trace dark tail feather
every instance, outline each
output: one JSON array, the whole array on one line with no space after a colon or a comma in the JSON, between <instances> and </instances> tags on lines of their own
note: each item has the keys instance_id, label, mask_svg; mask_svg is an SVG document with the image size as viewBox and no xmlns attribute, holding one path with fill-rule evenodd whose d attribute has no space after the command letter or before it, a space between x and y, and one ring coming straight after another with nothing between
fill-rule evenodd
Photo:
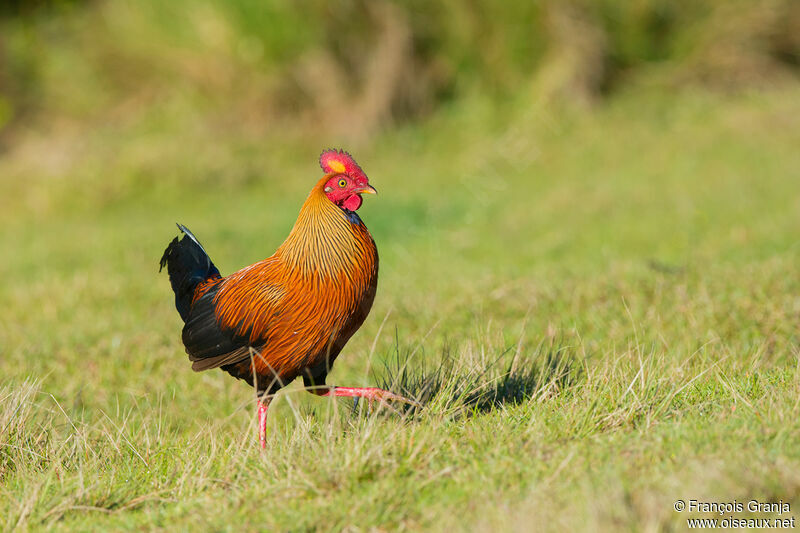
<instances>
[{"instance_id":1,"label":"dark tail feather","mask_svg":"<svg viewBox=\"0 0 800 533\"><path fill-rule=\"evenodd\" d=\"M202 246L193 234L183 225L177 224L178 228L185 234L182 238L176 237L167 247L160 261L160 270L167 266L170 282L175 295L175 305L181 317L185 322L188 316L196 287L205 280L214 277L221 277L219 272Z\"/></svg>"}]
</instances>

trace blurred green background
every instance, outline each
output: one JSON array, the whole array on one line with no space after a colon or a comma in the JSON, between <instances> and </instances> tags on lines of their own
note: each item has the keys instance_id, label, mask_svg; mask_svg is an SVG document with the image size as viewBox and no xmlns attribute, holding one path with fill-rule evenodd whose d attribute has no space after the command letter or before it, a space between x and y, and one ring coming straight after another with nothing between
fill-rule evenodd
<instances>
[{"instance_id":1,"label":"blurred green background","mask_svg":"<svg viewBox=\"0 0 800 533\"><path fill-rule=\"evenodd\" d=\"M184 180L205 185L249 183L261 167L249 157L234 168L208 168L214 161L200 162L189 170L181 152L163 141L179 134L189 143L205 143L210 151L226 151L231 136L242 151L284 152L290 142L315 148L319 138L369 146L376 135L450 113L475 100L502 108L511 100L523 107L540 106L545 114L555 105L591 107L604 104L625 91L658 88L666 92L701 88L730 93L796 83L800 64L800 8L792 0L684 1L641 0L631 1L498 2L482 1L303 1L213 0L138 1L14 0L0 7L0 145L8 158L34 135L60 140L53 156L65 158L55 165L63 176L98 135L108 142L133 142L135 172L141 178L106 178L105 193L114 197L145 186L154 160L175 165L170 175L153 182ZM151 140L150 150L142 150L143 136ZM118 157L108 153L109 165Z\"/></svg>"},{"instance_id":2,"label":"blurred green background","mask_svg":"<svg viewBox=\"0 0 800 533\"><path fill-rule=\"evenodd\" d=\"M563 530L675 529L683 524L670 506L677 497L780 498L799 506L800 438L797 326L800 319L800 2L789 0L488 1L19 0L0 3L0 400L0 497L0 527L207 527L229 531L232 523L276 529L378 529L527 528L513 517L546 515ZM495 412L465 415L461 399L439 398L411 422L390 416L342 418L344 429L324 417L326 402L294 393L302 416L279 400L272 404L269 454L249 447L253 392L219 372L193 374L180 344L180 323L165 274L156 265L179 220L195 231L224 275L270 255L288 233L305 196L321 174L316 157L327 147L345 147L361 165L381 195L366 199L360 213L375 238L381 258L379 291L372 314L337 361L330 383L371 386L387 374L380 362L410 356L409 371L418 377L427 368L453 368L449 388L500 391ZM556 384L525 380L545 368L551 351L563 354L571 376ZM754 473L741 475L742 456ZM278 508L251 504L269 498ZM314 474L298 482L310 463Z\"/></svg>"},{"instance_id":3,"label":"blurred green background","mask_svg":"<svg viewBox=\"0 0 800 533\"><path fill-rule=\"evenodd\" d=\"M322 146L345 144L364 159L390 133L439 118L483 111L486 120L475 120L474 128L496 128L524 112L529 122L563 123L562 107L586 113L628 92L705 90L729 94L795 85L800 71L800 7L792 0L682 1L648 0L494 2L488 1L303 1L215 0L136 1L14 0L0 6L0 152L3 183L6 215L22 205L41 212L76 202L91 210L115 201L172 188L226 189L251 186L299 159L306 160ZM398 150L397 157L419 157L432 151L422 138L413 150Z\"/></svg>"}]
</instances>

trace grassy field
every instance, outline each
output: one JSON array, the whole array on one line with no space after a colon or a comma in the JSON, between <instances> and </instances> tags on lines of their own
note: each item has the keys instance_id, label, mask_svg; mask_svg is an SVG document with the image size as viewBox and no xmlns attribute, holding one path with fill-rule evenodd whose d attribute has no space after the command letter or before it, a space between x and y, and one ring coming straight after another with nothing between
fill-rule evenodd
<instances>
[{"instance_id":1,"label":"grassy field","mask_svg":"<svg viewBox=\"0 0 800 533\"><path fill-rule=\"evenodd\" d=\"M31 133L0 161L0 279L0 529L108 531L112 529L281 530L684 530L687 514L673 511L675 500L791 502L793 516L800 504L800 353L797 334L800 321L800 91L790 89L733 96L686 91L670 95L633 91L616 95L603 107L580 113L543 110L522 97L503 105L467 99L414 126L402 126L365 145L347 146L381 193L360 210L381 255L380 287L372 315L342 353L328 382L346 385L386 384L423 400L424 409L403 412L311 397L295 384L280 394L271 411L266 452L256 446L253 391L221 372L193 373L180 343L180 322L166 276L156 263L180 220L196 233L224 274L269 255L286 235L307 192L320 174L315 157L337 139L278 140L195 129L167 114L72 135Z\"/></svg>"}]
</instances>

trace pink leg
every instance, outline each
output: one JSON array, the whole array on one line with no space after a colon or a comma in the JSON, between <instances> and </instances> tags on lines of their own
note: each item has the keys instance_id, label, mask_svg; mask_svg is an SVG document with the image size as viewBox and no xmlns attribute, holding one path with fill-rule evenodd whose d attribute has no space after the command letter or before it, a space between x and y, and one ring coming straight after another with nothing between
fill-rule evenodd
<instances>
[{"instance_id":1,"label":"pink leg","mask_svg":"<svg viewBox=\"0 0 800 533\"><path fill-rule=\"evenodd\" d=\"M360 397L367 398L370 402L377 400L382 402L389 401L397 401L420 407L422 405L417 402L383 389L371 387L362 388L344 387L333 386L327 389L310 390L318 395L323 396L350 397Z\"/></svg>"},{"instance_id":2,"label":"pink leg","mask_svg":"<svg viewBox=\"0 0 800 533\"><path fill-rule=\"evenodd\" d=\"M259 440L261 448L264 449L265 447L266 435L266 424L268 407L271 400L269 399L258 399L258 426Z\"/></svg>"}]
</instances>

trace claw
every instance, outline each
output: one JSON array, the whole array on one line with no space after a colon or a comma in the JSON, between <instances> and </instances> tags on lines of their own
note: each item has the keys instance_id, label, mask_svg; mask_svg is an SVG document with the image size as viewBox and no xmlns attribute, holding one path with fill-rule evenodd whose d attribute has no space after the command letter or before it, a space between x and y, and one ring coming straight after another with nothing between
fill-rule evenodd
<instances>
[{"instance_id":1,"label":"claw","mask_svg":"<svg viewBox=\"0 0 800 533\"><path fill-rule=\"evenodd\" d=\"M370 404L373 400L377 400L383 403L388 402L397 402L404 403L416 407L423 407L420 403L389 391L382 391L376 394L372 397L370 397Z\"/></svg>"}]
</instances>

